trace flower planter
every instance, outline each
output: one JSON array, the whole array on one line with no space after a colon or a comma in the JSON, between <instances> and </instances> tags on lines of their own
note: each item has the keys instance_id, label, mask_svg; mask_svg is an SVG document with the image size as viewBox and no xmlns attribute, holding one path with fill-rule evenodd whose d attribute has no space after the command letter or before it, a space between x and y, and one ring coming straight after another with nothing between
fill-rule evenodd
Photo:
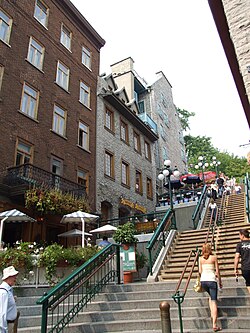
<instances>
[{"instance_id":1,"label":"flower planter","mask_svg":"<svg viewBox=\"0 0 250 333\"><path fill-rule=\"evenodd\" d=\"M123 274L123 280L124 284L132 283L133 281L133 273L130 271L124 271Z\"/></svg>"}]
</instances>

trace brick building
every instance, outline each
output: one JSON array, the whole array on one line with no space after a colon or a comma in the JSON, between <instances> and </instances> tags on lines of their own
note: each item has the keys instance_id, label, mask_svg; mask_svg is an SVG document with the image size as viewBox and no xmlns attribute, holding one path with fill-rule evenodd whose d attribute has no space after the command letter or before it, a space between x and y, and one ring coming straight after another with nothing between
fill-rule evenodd
<instances>
[{"instance_id":1,"label":"brick building","mask_svg":"<svg viewBox=\"0 0 250 333\"><path fill-rule=\"evenodd\" d=\"M96 101L97 79L99 71L99 58L100 48L106 43L74 6L69 0L24 0L18 1L2 0L0 6L0 93L1 141L0 152L1 194L0 207L1 211L14 207L22 207L24 203L24 194L27 187L33 184L51 185L64 191L87 193L91 210L95 211L96 189L95 185L96 131ZM60 225L51 218L40 226L39 232L35 227L30 230L24 226L20 227L19 235L24 241L29 236L32 240L39 234L45 240L56 241L56 235L65 230L65 226ZM9 224L5 230L4 237L7 242L12 240L7 234L11 234L13 226Z\"/></svg>"},{"instance_id":2,"label":"brick building","mask_svg":"<svg viewBox=\"0 0 250 333\"><path fill-rule=\"evenodd\" d=\"M102 220L137 214L147 213L154 210L156 202L155 187L156 176L155 173L155 163L153 151L154 143L158 138L157 133L144 123L138 116L139 109L136 101L129 98L126 89L123 87L118 88L112 75L103 77L99 77L97 117L97 211L102 214Z\"/></svg>"}]
</instances>

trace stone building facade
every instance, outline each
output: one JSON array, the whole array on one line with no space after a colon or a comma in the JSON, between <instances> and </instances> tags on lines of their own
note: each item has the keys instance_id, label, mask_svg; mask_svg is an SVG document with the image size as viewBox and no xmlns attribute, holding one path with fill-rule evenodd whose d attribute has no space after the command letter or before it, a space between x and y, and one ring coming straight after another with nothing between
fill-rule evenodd
<instances>
[{"instance_id":1,"label":"stone building facade","mask_svg":"<svg viewBox=\"0 0 250 333\"><path fill-rule=\"evenodd\" d=\"M230 34L235 50L240 69L242 75L248 98L250 104L250 1L248 0L241 1L237 0L223 0L224 11L227 19Z\"/></svg>"},{"instance_id":2,"label":"stone building facade","mask_svg":"<svg viewBox=\"0 0 250 333\"><path fill-rule=\"evenodd\" d=\"M155 142L154 149L156 171L156 175L158 175L163 166L163 161L169 159L172 163L172 167L177 166L178 170L182 173L187 171L187 165L183 135L181 124L176 107L173 102L172 87L162 71L156 73L157 77L155 82L149 86L134 70L134 63L133 59L129 57L116 63L111 66L112 73L119 88L125 86L130 100L134 100L138 103L139 112L138 116L149 126L154 130L154 126L151 125L156 123L159 139ZM159 184L157 179L157 188L160 188L162 184Z\"/></svg>"},{"instance_id":3,"label":"stone building facade","mask_svg":"<svg viewBox=\"0 0 250 333\"><path fill-rule=\"evenodd\" d=\"M136 103L129 98L127 92L124 87L118 88L114 80L112 75L99 78L99 83L97 103L97 158L96 156L97 170L96 178L97 187L96 191L97 195L97 212L101 214L103 220L126 216L136 214L143 214L154 210L156 205L155 184L156 179L155 172L155 163L153 151L153 144L158 138L157 134L153 131L142 121L138 117L138 107Z\"/></svg>"},{"instance_id":4,"label":"stone building facade","mask_svg":"<svg viewBox=\"0 0 250 333\"><path fill-rule=\"evenodd\" d=\"M96 132L96 102L97 80L99 72L100 48L106 43L74 6L69 0L36 0L22 1L2 0L0 4L0 106L1 128L0 138L1 142L0 150L1 154L0 165L1 183L0 189L5 198L1 202L1 210L15 207L24 208L25 185L41 182L45 185L51 186L51 181L57 188L61 189L63 183L77 190L81 187L87 191L91 210L95 211L96 188L95 184ZM53 218L40 226L39 232L42 239L56 240L56 235L63 231L65 226L53 223ZM33 240L38 232L34 227L29 232L25 226L20 235L25 241L28 233ZM28 171L23 174L23 164ZM16 192L14 196L13 188L14 184ZM5 234L12 231L6 229ZM23 188L19 187L21 180Z\"/></svg>"},{"instance_id":5,"label":"stone building facade","mask_svg":"<svg viewBox=\"0 0 250 333\"><path fill-rule=\"evenodd\" d=\"M249 126L250 126L250 51L249 53L250 45L250 40L249 36L250 26L250 0L208 0L209 5L223 46L240 98Z\"/></svg>"}]
</instances>

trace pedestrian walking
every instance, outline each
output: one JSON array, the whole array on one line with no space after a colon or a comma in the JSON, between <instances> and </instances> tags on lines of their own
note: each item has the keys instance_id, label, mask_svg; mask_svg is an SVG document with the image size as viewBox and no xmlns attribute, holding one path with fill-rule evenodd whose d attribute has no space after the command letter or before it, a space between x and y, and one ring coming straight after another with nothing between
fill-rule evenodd
<instances>
[{"instance_id":1,"label":"pedestrian walking","mask_svg":"<svg viewBox=\"0 0 250 333\"><path fill-rule=\"evenodd\" d=\"M9 266L3 270L2 283L0 286L0 333L16 333L17 329L19 313L17 310L15 299L13 293L13 285L15 284L18 273L13 266Z\"/></svg>"},{"instance_id":2,"label":"pedestrian walking","mask_svg":"<svg viewBox=\"0 0 250 333\"><path fill-rule=\"evenodd\" d=\"M238 279L239 272L238 271L238 267L240 260L241 262L241 269L242 275L245 280L248 291L250 294L250 246L249 231L246 229L241 229L239 232L239 237L241 241L241 242L237 244L236 249L234 264L234 267L236 279Z\"/></svg>"},{"instance_id":3,"label":"pedestrian walking","mask_svg":"<svg viewBox=\"0 0 250 333\"><path fill-rule=\"evenodd\" d=\"M221 289L222 285L220 274L218 262L217 257L214 255L212 253L211 247L209 243L205 243L202 247L202 254L199 260L199 270L201 285L203 290L209 294L209 305L211 314L213 331L215 332L223 330L217 324L218 313L217 302L218 288L218 284ZM219 281L217 285L217 280Z\"/></svg>"}]
</instances>

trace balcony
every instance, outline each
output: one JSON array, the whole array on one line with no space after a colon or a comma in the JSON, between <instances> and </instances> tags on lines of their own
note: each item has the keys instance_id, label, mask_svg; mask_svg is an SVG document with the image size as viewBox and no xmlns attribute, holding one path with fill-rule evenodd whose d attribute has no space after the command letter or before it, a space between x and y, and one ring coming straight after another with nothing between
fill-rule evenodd
<instances>
[{"instance_id":1,"label":"balcony","mask_svg":"<svg viewBox=\"0 0 250 333\"><path fill-rule=\"evenodd\" d=\"M138 117L146 124L157 134L158 134L157 125L152 119L150 116L149 117L145 111L144 113L138 114Z\"/></svg>"},{"instance_id":2,"label":"balcony","mask_svg":"<svg viewBox=\"0 0 250 333\"><path fill-rule=\"evenodd\" d=\"M7 171L0 181L2 184L1 188L8 188L10 196L22 195L29 187L44 187L50 189L57 189L63 192L68 192L73 194L79 197L86 196L86 186L70 181L58 175L49 172L38 167L36 167L30 164L24 164L19 166L8 168Z\"/></svg>"}]
</instances>

